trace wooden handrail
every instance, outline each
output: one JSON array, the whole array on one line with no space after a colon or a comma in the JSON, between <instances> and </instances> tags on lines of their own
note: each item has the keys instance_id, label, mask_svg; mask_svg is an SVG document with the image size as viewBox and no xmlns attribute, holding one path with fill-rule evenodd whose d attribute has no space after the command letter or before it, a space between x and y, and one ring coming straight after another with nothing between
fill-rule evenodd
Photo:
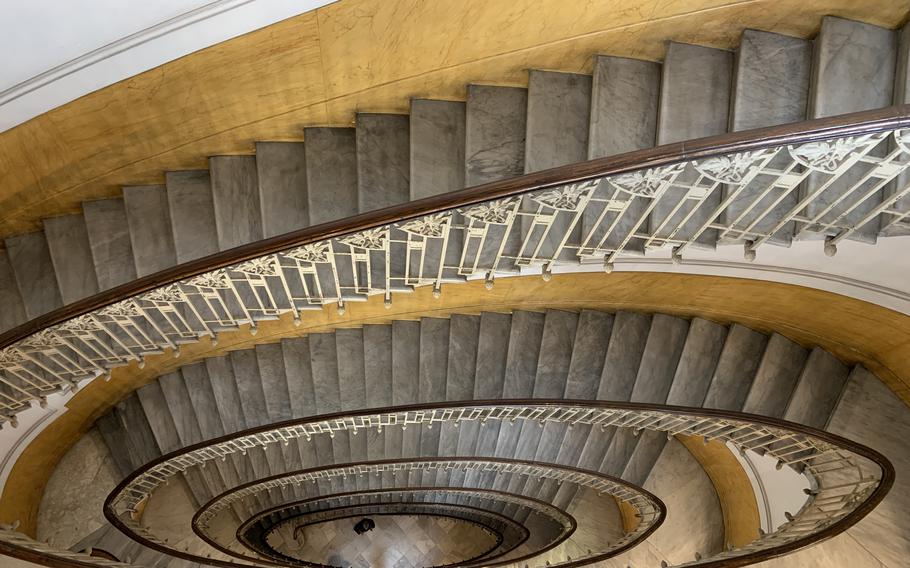
<instances>
[{"instance_id":1,"label":"wooden handrail","mask_svg":"<svg viewBox=\"0 0 910 568\"><path fill-rule=\"evenodd\" d=\"M539 189L598 178L636 170L719 155L790 144L800 144L827 139L859 135L910 127L910 104L890 107L678 142L604 158L571 164L413 201L317 225L250 243L178 265L131 281L51 311L0 334L0 349L15 343L38 331L148 291L213 270L301 245L337 237L383 225L495 199L513 196Z\"/></svg>"}]
</instances>

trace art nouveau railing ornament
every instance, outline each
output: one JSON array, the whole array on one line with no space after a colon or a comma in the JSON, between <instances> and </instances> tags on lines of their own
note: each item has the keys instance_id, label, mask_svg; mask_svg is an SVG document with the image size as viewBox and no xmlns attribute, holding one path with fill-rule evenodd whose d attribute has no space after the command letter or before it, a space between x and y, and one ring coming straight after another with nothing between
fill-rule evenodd
<instances>
[{"instance_id":1,"label":"art nouveau railing ornament","mask_svg":"<svg viewBox=\"0 0 910 568\"><path fill-rule=\"evenodd\" d=\"M694 436L731 444L741 451L750 450L778 461L779 467L791 467L807 476L813 489L802 509L794 513L791 520L747 545L695 561L689 565L708 566L729 566L742 564L723 562L761 558L761 553L782 548L792 550L807 546L856 522L881 500L893 482L893 469L885 458L872 450L836 436L801 426L761 417L699 409L607 402L523 400L450 403L339 415L324 418L290 422L194 446L165 457L134 473L108 499L105 512L112 523L130 527L132 511L160 485L187 470L253 448L329 435L342 431L356 432L374 428L440 427L448 422L452 427L471 422L483 425L493 421L508 427L519 421L541 426L552 423L593 428L625 428L636 434L646 430L664 433L668 436ZM402 463L362 464L301 472L266 480L235 490L204 507L197 515L196 522L203 527L233 503L267 491L293 485L324 481L332 476L391 474L413 468L458 468L471 461L466 459L429 458ZM544 464L504 463L477 458L477 467L493 468L504 473L519 473L573 483L608 493L634 507L642 519L653 519L654 504L639 492L608 479ZM648 530L649 522L642 522L643 530ZM574 559L572 565L583 563L581 559Z\"/></svg>"},{"instance_id":2,"label":"art nouveau railing ornament","mask_svg":"<svg viewBox=\"0 0 910 568\"><path fill-rule=\"evenodd\" d=\"M908 224L909 209L895 205L910 189L895 182L910 166L910 130L899 129L900 119L855 124L840 118L843 127L755 142L742 133L736 140L699 153L679 149L675 159L659 149L646 151L649 165L637 168L620 157L556 169L542 182L532 175L439 198L454 205L440 210L433 200L423 209L415 203L409 218L322 239L317 227L292 234L285 240L293 245L269 244L267 253L236 252L241 261L230 262L231 250L218 256L215 268L160 284L139 293L92 302L98 307L24 335L22 329L5 335L0 352L0 421L15 422L15 415L33 403L43 404L47 395L109 373L111 369L169 350L178 356L180 346L247 325L254 334L258 323L291 313L298 322L304 311L334 305L342 312L347 303L382 294L389 303L394 295L427 285L438 295L443 285L483 277L491 286L495 275L514 273L527 266L543 267L545 279L556 264L603 262L608 273L617 258L668 247L677 262L689 247L713 247L717 243L742 243L748 260L766 243L787 244L793 239L824 237L826 250L833 255L840 240L869 234L870 227L884 231ZM367 215L358 226L396 215L392 213ZM582 175L587 178L560 183L558 178Z\"/></svg>"}]
</instances>

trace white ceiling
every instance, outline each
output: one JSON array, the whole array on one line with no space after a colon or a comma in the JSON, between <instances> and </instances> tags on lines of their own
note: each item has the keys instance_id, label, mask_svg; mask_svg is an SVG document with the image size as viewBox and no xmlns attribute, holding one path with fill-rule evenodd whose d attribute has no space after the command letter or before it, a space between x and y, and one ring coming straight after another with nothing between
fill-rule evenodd
<instances>
[{"instance_id":1,"label":"white ceiling","mask_svg":"<svg viewBox=\"0 0 910 568\"><path fill-rule=\"evenodd\" d=\"M327 4L333 0L158 0L142 2L115 0L0 0L0 132L74 99L192 52Z\"/></svg>"}]
</instances>

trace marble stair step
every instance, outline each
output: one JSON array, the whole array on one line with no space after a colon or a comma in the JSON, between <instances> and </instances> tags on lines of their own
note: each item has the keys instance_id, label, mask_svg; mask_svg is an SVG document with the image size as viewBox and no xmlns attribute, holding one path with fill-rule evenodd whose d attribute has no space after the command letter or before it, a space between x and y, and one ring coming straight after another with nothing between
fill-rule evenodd
<instances>
[{"instance_id":1,"label":"marble stair step","mask_svg":"<svg viewBox=\"0 0 910 568\"><path fill-rule=\"evenodd\" d=\"M96 426L109 450L114 463L122 477L126 477L134 470L142 465L141 463L136 463L132 460L133 455L130 450L130 441L122 425L114 412L109 412L99 418L96 422Z\"/></svg>"},{"instance_id":2,"label":"marble stair step","mask_svg":"<svg viewBox=\"0 0 910 568\"><path fill-rule=\"evenodd\" d=\"M552 309L545 312L544 321L531 396L535 398L564 398L568 377L572 360L572 355L579 323L579 313Z\"/></svg>"},{"instance_id":3,"label":"marble stair step","mask_svg":"<svg viewBox=\"0 0 910 568\"><path fill-rule=\"evenodd\" d=\"M392 390L393 374L392 359L393 337L391 325L364 325L363 330L363 359L365 368L369 360L369 379L365 381L365 395L368 407L380 407L392 405Z\"/></svg>"},{"instance_id":4,"label":"marble stair step","mask_svg":"<svg viewBox=\"0 0 910 568\"><path fill-rule=\"evenodd\" d=\"M662 70L660 105L656 143L663 144L721 134L727 131L733 63L733 54L729 51L682 43L670 42ZM650 219L650 230L661 236L668 236L678 223L683 223L675 238L686 239L693 237L697 229L706 221L714 207L720 203L720 191L716 190L701 203L696 211L683 222L698 202L684 203L677 212L673 211L687 192L681 188L669 188L653 210ZM710 229L701 234L697 242L712 248L716 241L716 231ZM680 175L679 181L694 181L694 174L688 172Z\"/></svg>"},{"instance_id":5,"label":"marble stair step","mask_svg":"<svg viewBox=\"0 0 910 568\"><path fill-rule=\"evenodd\" d=\"M632 394L651 324L652 315L625 311L618 311L614 317L614 321L603 367L599 389L597 395L597 400L628 401Z\"/></svg>"},{"instance_id":6,"label":"marble stair step","mask_svg":"<svg viewBox=\"0 0 910 568\"><path fill-rule=\"evenodd\" d=\"M728 333L705 399L702 405L706 408L740 411L747 397L768 341L767 336L738 324L733 324Z\"/></svg>"},{"instance_id":7,"label":"marble stair step","mask_svg":"<svg viewBox=\"0 0 910 568\"><path fill-rule=\"evenodd\" d=\"M247 428L255 428L269 423L269 418L262 381L258 375L259 367L256 352L252 350L238 350L230 353L229 357L245 422Z\"/></svg>"},{"instance_id":8,"label":"marble stair step","mask_svg":"<svg viewBox=\"0 0 910 568\"><path fill-rule=\"evenodd\" d=\"M410 197L410 128L408 115L363 113L358 113L356 119L356 144L358 211L361 213L380 209L408 201Z\"/></svg>"},{"instance_id":9,"label":"marble stair step","mask_svg":"<svg viewBox=\"0 0 910 568\"><path fill-rule=\"evenodd\" d=\"M1 250L0 255L0 302L5 307L0 312L0 333L8 330L26 321L26 311L22 296L20 293L13 268L6 250Z\"/></svg>"},{"instance_id":10,"label":"marble stair step","mask_svg":"<svg viewBox=\"0 0 910 568\"><path fill-rule=\"evenodd\" d=\"M810 353L791 397L783 417L786 420L821 429L826 427L850 376L850 369L833 355L817 346Z\"/></svg>"},{"instance_id":11,"label":"marble stair step","mask_svg":"<svg viewBox=\"0 0 910 568\"><path fill-rule=\"evenodd\" d=\"M54 266L45 236L43 232L33 232L10 237L5 240L6 253L25 315L29 320L59 308L63 305L54 270ZM5 294L13 300L13 310L18 311L15 296L11 291ZM18 317L9 319L15 321Z\"/></svg>"},{"instance_id":12,"label":"marble stair step","mask_svg":"<svg viewBox=\"0 0 910 568\"><path fill-rule=\"evenodd\" d=\"M349 128L318 128L305 128L305 149L307 168L308 207L311 226L358 214L358 194L356 139L355 129Z\"/></svg>"},{"instance_id":13,"label":"marble stair step","mask_svg":"<svg viewBox=\"0 0 910 568\"><path fill-rule=\"evenodd\" d=\"M614 314L593 310L582 310L578 318L578 325L573 346L565 388L565 397L569 399L596 399L599 390L611 333L614 325Z\"/></svg>"},{"instance_id":14,"label":"marble stair step","mask_svg":"<svg viewBox=\"0 0 910 568\"><path fill-rule=\"evenodd\" d=\"M545 324L546 314L542 312L535 312L524 310L515 310L512 314L508 338L508 347L503 386L501 393L502 398L512 399L529 398L533 396L534 386Z\"/></svg>"},{"instance_id":15,"label":"marble stair step","mask_svg":"<svg viewBox=\"0 0 910 568\"><path fill-rule=\"evenodd\" d=\"M812 41L773 33L749 29L743 32L736 55L730 118L730 131L741 131L801 121L806 119L812 62ZM782 190L773 191L750 210L749 204L755 202L764 186L754 182L741 191L726 208L723 218L729 223L738 220L736 225L744 227L756 222L754 230L763 233L769 232L780 218L797 204L797 192L791 191L771 209L770 214L758 219L759 214L780 198ZM786 244L790 242L793 230L792 224L788 224L773 236L772 242ZM785 168L790 156L785 151L770 163L771 167ZM732 190L733 186L726 186L725 195Z\"/></svg>"},{"instance_id":16,"label":"marble stair step","mask_svg":"<svg viewBox=\"0 0 910 568\"><path fill-rule=\"evenodd\" d=\"M691 322L681 356L667 398L667 404L683 406L699 406L703 403L719 360L727 331L727 327L699 318L694 318Z\"/></svg>"},{"instance_id":17,"label":"marble stair step","mask_svg":"<svg viewBox=\"0 0 910 568\"><path fill-rule=\"evenodd\" d=\"M283 350L281 343L260 344L254 348L262 391L269 423L281 422L290 420L293 416Z\"/></svg>"},{"instance_id":18,"label":"marble stair step","mask_svg":"<svg viewBox=\"0 0 910 568\"><path fill-rule=\"evenodd\" d=\"M99 290L97 278L95 272L85 219L80 213L47 219L43 219L44 231L61 296L62 303L66 305L76 301L96 294Z\"/></svg>"},{"instance_id":19,"label":"marble stair step","mask_svg":"<svg viewBox=\"0 0 910 568\"><path fill-rule=\"evenodd\" d=\"M418 402L425 403L440 402L446 400L446 392L447 370L449 358L450 322L449 318L439 318L423 317L420 322L420 329L418 370Z\"/></svg>"},{"instance_id":20,"label":"marble stair step","mask_svg":"<svg viewBox=\"0 0 910 568\"><path fill-rule=\"evenodd\" d=\"M117 417L129 443L130 461L139 467L161 456L162 452L158 445L155 435L152 430L139 399L137 395L131 395L116 405L115 410ZM117 448L111 448L113 452Z\"/></svg>"},{"instance_id":21,"label":"marble stair step","mask_svg":"<svg viewBox=\"0 0 910 568\"><path fill-rule=\"evenodd\" d=\"M263 235L262 219L260 207L259 184L255 156L214 156L209 159L212 193L219 250L226 250L262 239Z\"/></svg>"},{"instance_id":22,"label":"marble stair step","mask_svg":"<svg viewBox=\"0 0 910 568\"><path fill-rule=\"evenodd\" d=\"M314 388L315 401L318 415L341 411L341 397L337 347L335 337L332 333L317 333L309 335L309 345ZM325 460L324 455L331 455L333 460L337 462L343 460L345 456L350 454L350 445L346 437L338 434L333 438L326 440L322 437L317 437L316 455L321 463Z\"/></svg>"},{"instance_id":23,"label":"marble stair step","mask_svg":"<svg viewBox=\"0 0 910 568\"><path fill-rule=\"evenodd\" d=\"M419 349L415 348L420 345L421 323L416 321L393 321L392 326L392 405L414 404L418 401L419 389Z\"/></svg>"},{"instance_id":24,"label":"marble stair step","mask_svg":"<svg viewBox=\"0 0 910 568\"><path fill-rule=\"evenodd\" d=\"M475 386L480 336L481 316L453 314L450 318L448 340L449 340L446 366L445 399L451 401L464 401L473 399Z\"/></svg>"},{"instance_id":25,"label":"marble stair step","mask_svg":"<svg viewBox=\"0 0 910 568\"><path fill-rule=\"evenodd\" d=\"M134 280L137 275L124 199L117 198L94 201L83 202L82 207L97 278L99 290L103 291Z\"/></svg>"},{"instance_id":26,"label":"marble stair step","mask_svg":"<svg viewBox=\"0 0 910 568\"><path fill-rule=\"evenodd\" d=\"M610 56L596 56L592 87L589 139L587 159L600 158L655 146L662 65L654 62ZM624 212L605 212L605 205L591 203L583 214L582 223L583 234L590 237L586 246L613 250L621 244L622 237L635 227L644 214L646 205L640 199L629 202ZM604 182L595 189L594 197L601 200L624 199L628 197L618 193ZM632 239L626 246L626 250L644 253L644 240ZM615 223L615 229L608 235L607 230ZM640 226L643 231L647 228L647 220Z\"/></svg>"},{"instance_id":27,"label":"marble stair step","mask_svg":"<svg viewBox=\"0 0 910 568\"><path fill-rule=\"evenodd\" d=\"M893 102L894 88L894 72L897 61L897 32L876 26L826 15L822 21L821 30L815 42L811 90L809 94L809 118L819 118L889 106ZM860 181L864 173L862 168L854 168L824 191L805 209L805 215L812 219L819 215L822 222L831 221L843 214L845 205L853 203L873 188L875 180L865 183L841 205L836 205L828 214L823 211L848 193L853 185ZM841 222L852 225L882 201L880 189L846 215ZM874 243L879 227L879 222L873 221L858 228L849 238ZM828 177L812 173L803 187L801 196L812 194Z\"/></svg>"},{"instance_id":28,"label":"marble stair step","mask_svg":"<svg viewBox=\"0 0 910 568\"><path fill-rule=\"evenodd\" d=\"M365 409L372 406L366 396L366 384L367 378L364 354L364 338L362 329L339 329L335 333L338 375L339 380L340 408L345 411L353 411ZM367 459L367 433L354 434L349 431L350 461L362 461Z\"/></svg>"},{"instance_id":29,"label":"marble stair step","mask_svg":"<svg viewBox=\"0 0 910 568\"><path fill-rule=\"evenodd\" d=\"M465 103L457 101L448 101L424 99L412 99L410 106L409 156L410 176L410 199L414 200L465 188Z\"/></svg>"},{"instance_id":30,"label":"marble stair step","mask_svg":"<svg viewBox=\"0 0 910 568\"><path fill-rule=\"evenodd\" d=\"M155 273L178 264L172 229L166 186L160 184L152 186L132 186L123 188L124 201L129 229L131 247L133 251L136 275L140 277Z\"/></svg>"},{"instance_id":31,"label":"marble stair step","mask_svg":"<svg viewBox=\"0 0 910 568\"><path fill-rule=\"evenodd\" d=\"M657 404L665 404L683 352L690 326L685 319L656 313L652 318L629 400L635 402ZM602 466L611 475L622 475L630 466L638 475L643 475L650 471L650 459L660 442L652 437L642 433L637 435L629 429L618 429L613 437ZM646 445L639 450L639 444L644 441Z\"/></svg>"},{"instance_id":32,"label":"marble stair step","mask_svg":"<svg viewBox=\"0 0 910 568\"><path fill-rule=\"evenodd\" d=\"M307 167L305 145L299 142L256 142L256 162L262 230L263 237L267 238L307 227L309 223L308 202Z\"/></svg>"},{"instance_id":33,"label":"marble stair step","mask_svg":"<svg viewBox=\"0 0 910 568\"><path fill-rule=\"evenodd\" d=\"M770 338L758 368L750 391L743 406L743 412L778 418L782 418L810 352L796 343L775 332Z\"/></svg>"},{"instance_id":34,"label":"marble stair step","mask_svg":"<svg viewBox=\"0 0 910 568\"><path fill-rule=\"evenodd\" d=\"M183 263L215 253L219 250L210 172L206 170L166 172L166 183L169 213L177 262Z\"/></svg>"},{"instance_id":35,"label":"marble stair step","mask_svg":"<svg viewBox=\"0 0 910 568\"><path fill-rule=\"evenodd\" d=\"M524 173L529 173L567 164L582 162L587 159L591 109L592 77L588 75L538 70L530 70L528 87ZM529 217L522 217L522 230L532 244L542 243L539 254L548 258L554 257L566 233L572 225L574 216L567 212L557 212L549 229L537 228ZM570 243L579 243L582 228L576 224L568 238ZM576 252L570 250L561 252L559 258L567 260L577 260ZM523 208L533 211L537 209L537 203L525 197ZM552 213L552 209L546 208L543 212Z\"/></svg>"}]
</instances>

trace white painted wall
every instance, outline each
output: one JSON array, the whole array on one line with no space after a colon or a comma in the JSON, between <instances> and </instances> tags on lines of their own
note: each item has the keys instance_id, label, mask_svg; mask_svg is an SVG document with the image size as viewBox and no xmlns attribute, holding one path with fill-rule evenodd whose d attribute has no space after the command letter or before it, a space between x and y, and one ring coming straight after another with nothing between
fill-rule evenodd
<instances>
[{"instance_id":1,"label":"white painted wall","mask_svg":"<svg viewBox=\"0 0 910 568\"><path fill-rule=\"evenodd\" d=\"M0 132L84 95L193 52L327 4L333 0L156 0L149 2L114 0L0 0Z\"/></svg>"}]
</instances>

